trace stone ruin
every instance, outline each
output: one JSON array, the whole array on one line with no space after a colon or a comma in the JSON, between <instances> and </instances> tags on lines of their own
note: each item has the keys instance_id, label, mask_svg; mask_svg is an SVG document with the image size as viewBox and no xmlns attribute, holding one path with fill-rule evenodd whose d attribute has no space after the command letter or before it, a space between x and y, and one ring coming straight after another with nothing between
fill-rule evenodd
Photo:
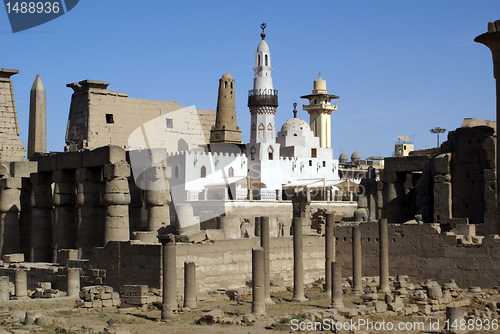
<instances>
[{"instance_id":1,"label":"stone ruin","mask_svg":"<svg viewBox=\"0 0 500 334\"><path fill-rule=\"evenodd\" d=\"M250 293L246 283L251 281L252 315L257 318L266 314L266 304L272 303L272 278L283 286L293 285L292 302L303 303L307 298L303 288L327 278L323 288L332 295L330 307L322 311L303 311L305 319L323 318L327 315L339 321L361 315L389 312L401 315L419 314L429 316L436 312L446 312L447 319L498 317L499 302L490 301L480 288L498 288L500 246L496 172L499 156L494 122L466 119L462 127L450 132L447 140L439 148L414 152L407 157L386 158L384 170L378 180L371 168L360 184L360 195L348 218L337 203L315 208L308 191L295 192L290 203L279 203L289 211L285 216L261 214L276 207L259 204L217 218L218 229L202 229L190 206L173 206L167 183L172 174L165 166L155 166L143 170L141 175L134 175L130 167L130 152L119 146L108 145L89 149L81 132L69 146L76 151L55 153L34 152L30 161L20 161L25 149L18 140L19 132L10 76L17 71L0 69L0 91L11 99L0 100L6 129L0 150L0 251L3 261L0 271L0 299L55 298L64 294L79 298L77 306L87 308L125 304L141 306L161 301L161 319L175 319L179 306L179 295L185 309L196 308L196 300L210 291L219 291L226 296ZM79 98L103 89L106 83L86 81L72 87ZM359 296L364 301L355 308L345 308L343 300L344 289ZM474 303L484 304L484 312L464 315L462 308ZM208 323L223 318L219 311L203 316ZM194 222L188 230L178 223L181 217ZM35 320L37 314L26 314L26 324ZM496 22L488 33L499 37ZM241 322L250 322L253 316L244 315Z\"/></svg>"}]
</instances>

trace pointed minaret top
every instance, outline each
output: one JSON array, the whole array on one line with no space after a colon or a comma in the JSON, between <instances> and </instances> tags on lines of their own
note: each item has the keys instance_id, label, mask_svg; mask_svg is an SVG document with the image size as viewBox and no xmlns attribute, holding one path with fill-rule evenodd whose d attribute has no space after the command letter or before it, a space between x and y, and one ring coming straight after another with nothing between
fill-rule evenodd
<instances>
[{"instance_id":1,"label":"pointed minaret top","mask_svg":"<svg viewBox=\"0 0 500 334\"><path fill-rule=\"evenodd\" d=\"M294 117L295 118L297 118L297 111L296 106L297 108L297 103L293 103L294 111L293 109Z\"/></svg>"},{"instance_id":2,"label":"pointed minaret top","mask_svg":"<svg viewBox=\"0 0 500 334\"><path fill-rule=\"evenodd\" d=\"M32 86L31 91L37 91L35 90L41 91L45 91L45 88L40 76L41 75L37 75L37 76Z\"/></svg>"},{"instance_id":3,"label":"pointed minaret top","mask_svg":"<svg viewBox=\"0 0 500 334\"><path fill-rule=\"evenodd\" d=\"M260 27L261 27L262 31L261 36L263 41L265 39L266 35L264 31L266 27L266 23L262 23Z\"/></svg>"}]
</instances>

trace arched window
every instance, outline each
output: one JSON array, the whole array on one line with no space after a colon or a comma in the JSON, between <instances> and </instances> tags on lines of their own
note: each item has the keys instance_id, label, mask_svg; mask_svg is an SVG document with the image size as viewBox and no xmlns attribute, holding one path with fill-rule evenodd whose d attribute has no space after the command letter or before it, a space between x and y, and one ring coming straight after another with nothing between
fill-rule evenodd
<instances>
[{"instance_id":1,"label":"arched window","mask_svg":"<svg viewBox=\"0 0 500 334\"><path fill-rule=\"evenodd\" d=\"M231 89L233 89L233 82L231 82L230 87L231 85ZM231 91L231 93L232 93L232 92Z\"/></svg>"},{"instance_id":2,"label":"arched window","mask_svg":"<svg viewBox=\"0 0 500 334\"><path fill-rule=\"evenodd\" d=\"M268 66L268 55L265 55L265 66Z\"/></svg>"},{"instance_id":3,"label":"arched window","mask_svg":"<svg viewBox=\"0 0 500 334\"><path fill-rule=\"evenodd\" d=\"M227 89L228 88L228 84L226 80L225 82L225 88Z\"/></svg>"},{"instance_id":4,"label":"arched window","mask_svg":"<svg viewBox=\"0 0 500 334\"><path fill-rule=\"evenodd\" d=\"M251 160L255 160L255 155L256 151L255 147L252 147L250 152L251 154Z\"/></svg>"},{"instance_id":5,"label":"arched window","mask_svg":"<svg viewBox=\"0 0 500 334\"><path fill-rule=\"evenodd\" d=\"M207 167L203 166L201 168L201 178L206 178L206 168Z\"/></svg>"},{"instance_id":6,"label":"arched window","mask_svg":"<svg viewBox=\"0 0 500 334\"><path fill-rule=\"evenodd\" d=\"M268 156L269 160L273 160L273 154L274 150L272 146L269 146L267 152L268 150Z\"/></svg>"},{"instance_id":7,"label":"arched window","mask_svg":"<svg viewBox=\"0 0 500 334\"><path fill-rule=\"evenodd\" d=\"M254 139L256 138L256 126L254 122L251 127L251 138Z\"/></svg>"},{"instance_id":8,"label":"arched window","mask_svg":"<svg viewBox=\"0 0 500 334\"><path fill-rule=\"evenodd\" d=\"M261 66L261 57L262 56L258 55L258 66Z\"/></svg>"},{"instance_id":9,"label":"arched window","mask_svg":"<svg viewBox=\"0 0 500 334\"><path fill-rule=\"evenodd\" d=\"M265 128L263 124L261 122L259 125L259 139L264 139L264 132Z\"/></svg>"},{"instance_id":10,"label":"arched window","mask_svg":"<svg viewBox=\"0 0 500 334\"><path fill-rule=\"evenodd\" d=\"M273 137L273 127L270 122L267 127L268 133L268 139L272 139Z\"/></svg>"},{"instance_id":11,"label":"arched window","mask_svg":"<svg viewBox=\"0 0 500 334\"><path fill-rule=\"evenodd\" d=\"M175 178L179 178L180 174L180 169L179 165L176 165L175 168L174 176Z\"/></svg>"},{"instance_id":12,"label":"arched window","mask_svg":"<svg viewBox=\"0 0 500 334\"><path fill-rule=\"evenodd\" d=\"M234 168L232 167L231 166L228 170L228 177L234 177Z\"/></svg>"}]
</instances>

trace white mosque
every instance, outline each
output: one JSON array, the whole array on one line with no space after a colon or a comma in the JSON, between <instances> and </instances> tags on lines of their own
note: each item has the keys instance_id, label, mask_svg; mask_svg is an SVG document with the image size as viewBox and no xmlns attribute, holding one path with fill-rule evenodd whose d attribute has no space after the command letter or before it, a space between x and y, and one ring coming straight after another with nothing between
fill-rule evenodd
<instances>
[{"instance_id":1,"label":"white mosque","mask_svg":"<svg viewBox=\"0 0 500 334\"><path fill-rule=\"evenodd\" d=\"M311 94L300 97L309 100L309 104L302 107L310 114L310 124L303 120L296 118L297 110L294 108L294 118L287 120L282 126L280 132L276 130L275 117L278 101L278 92L273 88L272 75L271 56L264 32L265 26L263 23L261 37L255 56L253 89L249 91L248 104L251 115L250 143L243 145L234 138L241 138L241 133L236 125L236 116L234 104L234 79L227 73L220 79L216 126L212 127L210 144L203 149L175 153L168 156L167 163L172 169L172 177L169 181L175 202L176 193L188 201L231 199L250 199L271 200L286 199L288 189L294 190L306 187L310 189L321 189L322 197L329 200L333 198L331 190L336 190L335 185L341 182L339 175L339 161L333 158L333 152L331 146L331 112L337 110L337 105L329 102L340 97L327 93L326 82L321 77L314 81L314 88Z\"/></svg>"}]
</instances>

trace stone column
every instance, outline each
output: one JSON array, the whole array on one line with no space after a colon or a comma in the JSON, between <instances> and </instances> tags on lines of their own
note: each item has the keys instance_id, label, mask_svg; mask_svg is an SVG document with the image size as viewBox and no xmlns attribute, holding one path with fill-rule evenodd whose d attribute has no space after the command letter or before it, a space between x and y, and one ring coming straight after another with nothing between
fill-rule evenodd
<instances>
[{"instance_id":1,"label":"stone column","mask_svg":"<svg viewBox=\"0 0 500 334\"><path fill-rule=\"evenodd\" d=\"M486 45L492 53L493 61L493 67L494 77L496 81L496 96L497 100L496 107L496 114L497 134L500 130L500 54L500 20L497 21L488 23L488 32L480 35L475 38L474 41ZM500 178L497 174L497 212L496 223L497 233L500 234ZM498 136L496 148L497 152L496 157L496 167L500 166L500 146L498 142Z\"/></svg>"},{"instance_id":2,"label":"stone column","mask_svg":"<svg viewBox=\"0 0 500 334\"><path fill-rule=\"evenodd\" d=\"M163 279L162 300L161 319L162 321L171 320L175 318L177 310L177 281L176 258L176 246L175 237L172 233L167 235L159 235L158 238L162 245L162 261Z\"/></svg>"},{"instance_id":3,"label":"stone column","mask_svg":"<svg viewBox=\"0 0 500 334\"><path fill-rule=\"evenodd\" d=\"M45 173L31 173L30 178L32 185L31 203L32 207L32 213L30 241L30 262L50 262L52 259L52 223L51 212L53 205L51 182L51 175L50 171Z\"/></svg>"},{"instance_id":4,"label":"stone column","mask_svg":"<svg viewBox=\"0 0 500 334\"><path fill-rule=\"evenodd\" d=\"M362 258L361 235L360 226L356 226L352 228L352 244L353 266L353 285L352 292L356 294L362 294Z\"/></svg>"},{"instance_id":5,"label":"stone column","mask_svg":"<svg viewBox=\"0 0 500 334\"><path fill-rule=\"evenodd\" d=\"M159 166L152 166L145 172L146 174L147 190L145 196L145 203L148 210L147 226L147 230L154 232L163 227L170 225L170 217L169 204L171 201L167 179L171 177L170 171L167 167Z\"/></svg>"},{"instance_id":6,"label":"stone column","mask_svg":"<svg viewBox=\"0 0 500 334\"><path fill-rule=\"evenodd\" d=\"M332 264L335 260L336 255L335 254L335 247L334 224L334 214L326 214L325 244L325 283L324 292L330 294L332 287L332 279L331 275L332 273L331 268Z\"/></svg>"},{"instance_id":7,"label":"stone column","mask_svg":"<svg viewBox=\"0 0 500 334\"><path fill-rule=\"evenodd\" d=\"M266 304L273 304L270 294L270 230L269 217L260 217L261 221L261 234L260 245L264 250L264 280L265 300Z\"/></svg>"},{"instance_id":8,"label":"stone column","mask_svg":"<svg viewBox=\"0 0 500 334\"><path fill-rule=\"evenodd\" d=\"M337 262L332 262L330 267L331 273L331 308L343 308L344 306L342 299L343 290L342 285L341 264Z\"/></svg>"},{"instance_id":9,"label":"stone column","mask_svg":"<svg viewBox=\"0 0 500 334\"><path fill-rule=\"evenodd\" d=\"M302 230L303 218L293 218L292 224L293 226L293 242L294 264L294 292L291 302L302 302L306 300L304 293L304 287L303 280L304 282L303 261L303 249Z\"/></svg>"},{"instance_id":10,"label":"stone column","mask_svg":"<svg viewBox=\"0 0 500 334\"><path fill-rule=\"evenodd\" d=\"M266 313L265 299L264 276L264 249L261 247L253 247L252 250L252 309L251 313L255 316L260 316Z\"/></svg>"},{"instance_id":11,"label":"stone column","mask_svg":"<svg viewBox=\"0 0 500 334\"><path fill-rule=\"evenodd\" d=\"M80 288L80 268L67 268L67 296L70 297L77 297L79 296Z\"/></svg>"},{"instance_id":12,"label":"stone column","mask_svg":"<svg viewBox=\"0 0 500 334\"><path fill-rule=\"evenodd\" d=\"M104 245L109 241L126 241L130 240L128 206L131 201L128 184L128 178L130 175L130 168L127 162L121 162L114 164L106 164L103 169L103 175L106 181L104 188L103 203L106 207L105 217L104 240Z\"/></svg>"},{"instance_id":13,"label":"stone column","mask_svg":"<svg viewBox=\"0 0 500 334\"><path fill-rule=\"evenodd\" d=\"M187 260L184 264L184 305L183 303L184 308L195 309L197 308L196 291L196 266L194 262L187 262Z\"/></svg>"},{"instance_id":14,"label":"stone column","mask_svg":"<svg viewBox=\"0 0 500 334\"><path fill-rule=\"evenodd\" d=\"M52 262L57 263L57 253L59 249L76 249L76 228L75 211L76 197L75 174L75 170L54 170L52 173L52 181L55 182L54 188L53 201L54 208L53 215L53 242L52 249L53 253L52 258Z\"/></svg>"},{"instance_id":15,"label":"stone column","mask_svg":"<svg viewBox=\"0 0 500 334\"><path fill-rule=\"evenodd\" d=\"M241 236L241 232L240 228L241 222L239 217L226 216L222 216L219 220L219 229L222 229L224 232L225 239L239 239Z\"/></svg>"},{"instance_id":16,"label":"stone column","mask_svg":"<svg viewBox=\"0 0 500 334\"><path fill-rule=\"evenodd\" d=\"M193 208L190 203L180 203L175 206L176 214L177 212L178 223L177 230L179 234L189 231L200 231L200 220L198 216L194 216Z\"/></svg>"},{"instance_id":17,"label":"stone column","mask_svg":"<svg viewBox=\"0 0 500 334\"><path fill-rule=\"evenodd\" d=\"M261 235L261 217L255 217L255 235L256 237L260 237Z\"/></svg>"},{"instance_id":18,"label":"stone column","mask_svg":"<svg viewBox=\"0 0 500 334\"><path fill-rule=\"evenodd\" d=\"M89 259L94 247L102 246L104 242L103 236L104 234L104 227L101 219L99 207L101 203L100 188L101 168L78 168L75 173L77 184L77 189L76 200L77 210L76 219L77 223L76 232L76 248L81 259Z\"/></svg>"},{"instance_id":19,"label":"stone column","mask_svg":"<svg viewBox=\"0 0 500 334\"><path fill-rule=\"evenodd\" d=\"M0 254L5 254L20 253L19 221L19 212L21 208L20 198L21 192L21 178L15 178L9 177L0 179Z\"/></svg>"},{"instance_id":20,"label":"stone column","mask_svg":"<svg viewBox=\"0 0 500 334\"><path fill-rule=\"evenodd\" d=\"M389 244L388 237L388 222L386 218L381 218L383 219L379 219L379 254L380 276L380 280L379 293L390 293L389 280L389 253L388 248Z\"/></svg>"},{"instance_id":21,"label":"stone column","mask_svg":"<svg viewBox=\"0 0 500 334\"><path fill-rule=\"evenodd\" d=\"M130 176L128 179L129 190L130 192L131 200L129 204L129 223L130 233L141 230L143 227L142 216L143 198L142 191L136 184L134 177Z\"/></svg>"},{"instance_id":22,"label":"stone column","mask_svg":"<svg viewBox=\"0 0 500 334\"><path fill-rule=\"evenodd\" d=\"M0 301L8 301L10 298L9 279L9 277L7 276L1 276L0 279Z\"/></svg>"},{"instance_id":23,"label":"stone column","mask_svg":"<svg viewBox=\"0 0 500 334\"><path fill-rule=\"evenodd\" d=\"M460 307L447 306L446 309L446 317L445 328L444 326L445 333L463 333L466 331L461 331L460 328L460 321L464 319L464 313L462 308Z\"/></svg>"},{"instance_id":24,"label":"stone column","mask_svg":"<svg viewBox=\"0 0 500 334\"><path fill-rule=\"evenodd\" d=\"M25 269L17 269L15 272L15 293L16 299L20 299L27 298L27 273Z\"/></svg>"}]
</instances>

